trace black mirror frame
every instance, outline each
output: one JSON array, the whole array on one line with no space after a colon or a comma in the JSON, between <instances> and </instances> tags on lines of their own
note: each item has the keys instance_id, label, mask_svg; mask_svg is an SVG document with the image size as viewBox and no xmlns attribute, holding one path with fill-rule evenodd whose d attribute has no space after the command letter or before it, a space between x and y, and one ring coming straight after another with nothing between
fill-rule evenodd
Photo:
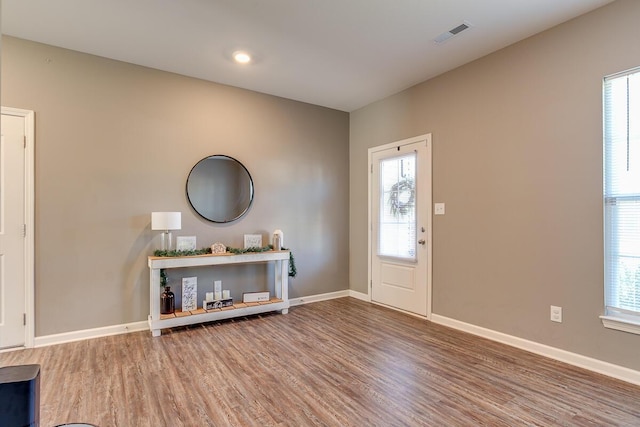
<instances>
[{"instance_id":1,"label":"black mirror frame","mask_svg":"<svg viewBox=\"0 0 640 427\"><path fill-rule=\"evenodd\" d=\"M206 220L214 223L223 224L229 223L238 220L248 212L253 203L255 192L255 188L253 179L247 168L246 168L242 162L230 156L221 154L216 154L214 155L206 156L197 162L191 169L188 175L185 186L185 190L188 202L192 209L201 217ZM208 159L214 158L215 157L221 157L236 162L246 173L249 179L250 185L251 185L249 202L244 210L238 215L233 218L225 220L218 220L210 218L202 214L194 205L189 194L189 180L195 168L202 162Z\"/></svg>"}]
</instances>

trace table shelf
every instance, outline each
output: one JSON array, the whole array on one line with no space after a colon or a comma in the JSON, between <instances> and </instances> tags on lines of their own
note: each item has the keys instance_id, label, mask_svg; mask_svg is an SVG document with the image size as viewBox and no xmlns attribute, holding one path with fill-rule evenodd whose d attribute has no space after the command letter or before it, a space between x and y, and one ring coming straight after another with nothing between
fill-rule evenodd
<instances>
[{"instance_id":1,"label":"table shelf","mask_svg":"<svg viewBox=\"0 0 640 427\"><path fill-rule=\"evenodd\" d=\"M195 316L203 314L212 313L242 309L243 308L264 305L274 304L283 302L283 300L278 298L272 298L268 301L259 302L243 303L235 303L231 306L207 310L202 308L195 310L183 312L181 310L177 310L172 314L161 314L160 317L161 320L165 320L174 318L178 317Z\"/></svg>"},{"instance_id":2,"label":"table shelf","mask_svg":"<svg viewBox=\"0 0 640 427\"><path fill-rule=\"evenodd\" d=\"M287 313L290 305L288 298L288 273L289 251L269 251L258 253L249 253L237 255L230 254L214 255L204 255L184 257L148 257L148 263L150 270L150 306L149 325L154 337L160 336L162 329L256 314L273 311L279 311L283 314ZM208 310L202 308L186 312L178 311L170 315L160 315L160 269L166 269L253 263L262 263L265 262L275 262L275 296L268 301L251 303L237 303L232 306Z\"/></svg>"}]
</instances>

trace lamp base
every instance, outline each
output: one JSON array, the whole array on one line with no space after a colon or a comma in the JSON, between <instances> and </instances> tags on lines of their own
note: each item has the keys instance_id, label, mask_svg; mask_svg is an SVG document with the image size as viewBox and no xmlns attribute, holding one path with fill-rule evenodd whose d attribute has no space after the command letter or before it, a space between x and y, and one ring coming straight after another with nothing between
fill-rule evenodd
<instances>
[{"instance_id":1,"label":"lamp base","mask_svg":"<svg viewBox=\"0 0 640 427\"><path fill-rule=\"evenodd\" d=\"M172 249L172 233L168 230L162 233L162 245L161 250L166 251L171 251Z\"/></svg>"}]
</instances>

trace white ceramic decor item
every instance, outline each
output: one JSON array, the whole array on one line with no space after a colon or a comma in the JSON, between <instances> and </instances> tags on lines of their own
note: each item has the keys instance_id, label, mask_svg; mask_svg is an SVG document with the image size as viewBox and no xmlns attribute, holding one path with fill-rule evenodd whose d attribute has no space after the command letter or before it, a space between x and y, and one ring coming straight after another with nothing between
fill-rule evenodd
<instances>
[{"instance_id":1,"label":"white ceramic decor item","mask_svg":"<svg viewBox=\"0 0 640 427\"><path fill-rule=\"evenodd\" d=\"M273 233L272 242L273 247L274 245L274 250L279 250L283 247L284 247L283 233L280 229L276 229ZM279 248L276 248L276 240L279 240ZM278 238L275 237L278 236Z\"/></svg>"}]
</instances>

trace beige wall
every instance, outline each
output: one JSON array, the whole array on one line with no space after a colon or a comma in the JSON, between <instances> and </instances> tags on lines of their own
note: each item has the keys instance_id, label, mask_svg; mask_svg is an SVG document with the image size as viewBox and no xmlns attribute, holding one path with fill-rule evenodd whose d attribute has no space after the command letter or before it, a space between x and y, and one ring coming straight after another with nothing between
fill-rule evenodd
<instances>
[{"instance_id":1,"label":"beige wall","mask_svg":"<svg viewBox=\"0 0 640 427\"><path fill-rule=\"evenodd\" d=\"M240 248L244 233L262 233L264 241L277 227L284 231L285 244L295 252L299 275L289 283L291 298L348 289L348 117L346 113L189 78L5 36L2 47L2 105L36 111L36 336L145 320L149 312L149 294L147 257L159 244L158 233L150 231L150 211L182 211L182 230L173 235L196 235L200 248L217 241ZM191 209L185 195L186 178L192 166L200 159L211 154L227 154L243 162L254 178L256 195L253 206L245 217L229 225L216 225L199 218ZM174 272L174 284L183 275L197 274L201 291L219 277L237 299L256 280L258 287L272 285L267 266Z\"/></svg>"},{"instance_id":2,"label":"beige wall","mask_svg":"<svg viewBox=\"0 0 640 427\"><path fill-rule=\"evenodd\" d=\"M640 1L622 0L352 113L350 126L351 238L350 287L366 293L367 148L426 133L433 134L433 202L446 202L446 216L434 216L433 313L635 369L640 369L640 336L604 329L598 317L603 311L602 164L602 79L605 75L640 65ZM563 306L564 323L549 322L550 305Z\"/></svg>"}]
</instances>

